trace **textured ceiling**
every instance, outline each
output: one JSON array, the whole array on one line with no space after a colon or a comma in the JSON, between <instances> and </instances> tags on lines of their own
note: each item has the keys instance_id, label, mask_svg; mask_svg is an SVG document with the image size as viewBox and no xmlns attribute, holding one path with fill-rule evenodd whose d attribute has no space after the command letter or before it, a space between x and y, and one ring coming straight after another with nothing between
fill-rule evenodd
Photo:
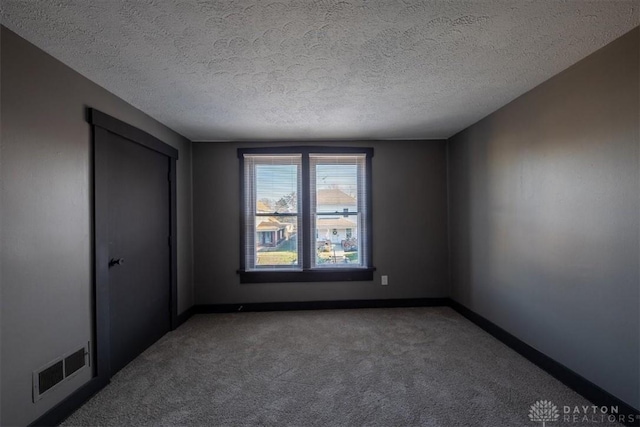
<instances>
[{"instance_id":1,"label":"textured ceiling","mask_svg":"<svg viewBox=\"0 0 640 427\"><path fill-rule=\"evenodd\" d=\"M197 1L119 0L69 1L2 0L3 24L97 83L192 140L295 139L392 139L449 137L638 25L638 0L434 1L389 0L255 0Z\"/></svg>"}]
</instances>

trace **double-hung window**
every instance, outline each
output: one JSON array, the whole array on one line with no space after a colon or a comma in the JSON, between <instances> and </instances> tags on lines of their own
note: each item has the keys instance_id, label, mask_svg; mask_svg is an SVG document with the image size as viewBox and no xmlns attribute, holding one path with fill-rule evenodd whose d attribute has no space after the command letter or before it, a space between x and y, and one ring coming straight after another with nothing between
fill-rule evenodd
<instances>
[{"instance_id":1,"label":"double-hung window","mask_svg":"<svg viewBox=\"0 0 640 427\"><path fill-rule=\"evenodd\" d=\"M241 168L242 247L239 273L243 283L260 282L332 281L367 280L373 279L371 209L371 160L373 153L372 148L300 147L280 147L276 148L250 148L238 150Z\"/></svg>"}]
</instances>

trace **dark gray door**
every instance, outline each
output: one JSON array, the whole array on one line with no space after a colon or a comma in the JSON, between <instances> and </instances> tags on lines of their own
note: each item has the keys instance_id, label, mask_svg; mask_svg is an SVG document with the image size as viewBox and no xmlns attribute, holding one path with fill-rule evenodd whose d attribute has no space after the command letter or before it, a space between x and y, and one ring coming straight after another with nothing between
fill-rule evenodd
<instances>
[{"instance_id":1,"label":"dark gray door","mask_svg":"<svg viewBox=\"0 0 640 427\"><path fill-rule=\"evenodd\" d=\"M109 139L107 143L108 167L108 235L109 267L108 272L111 375L115 374L148 347L170 330L170 303L171 257L169 238L170 234L170 202L169 157L112 133L107 133Z\"/></svg>"}]
</instances>

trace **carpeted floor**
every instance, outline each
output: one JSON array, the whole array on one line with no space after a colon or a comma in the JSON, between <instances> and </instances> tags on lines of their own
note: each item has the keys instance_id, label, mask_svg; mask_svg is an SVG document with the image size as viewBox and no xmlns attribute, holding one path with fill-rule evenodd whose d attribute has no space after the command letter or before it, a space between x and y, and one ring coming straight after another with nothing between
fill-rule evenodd
<instances>
[{"instance_id":1,"label":"carpeted floor","mask_svg":"<svg viewBox=\"0 0 640 427\"><path fill-rule=\"evenodd\" d=\"M254 426L259 425L290 426L542 426L541 422L533 423L528 416L530 407L538 400L551 400L560 410L560 419L547 426L579 426L584 424L563 421L562 406L589 405L587 401L449 308L417 308L301 311L196 315L177 330L168 334L115 376L110 384L68 419L63 425L160 426Z\"/></svg>"}]
</instances>

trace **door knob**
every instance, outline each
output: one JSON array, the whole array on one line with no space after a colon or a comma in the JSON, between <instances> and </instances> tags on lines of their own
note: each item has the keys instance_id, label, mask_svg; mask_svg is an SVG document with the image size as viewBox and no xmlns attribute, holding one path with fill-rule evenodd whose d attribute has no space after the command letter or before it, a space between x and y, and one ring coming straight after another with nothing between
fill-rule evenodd
<instances>
[{"instance_id":1,"label":"door knob","mask_svg":"<svg viewBox=\"0 0 640 427\"><path fill-rule=\"evenodd\" d=\"M123 265L125 260L123 259L125 258L112 258L109 262L109 267L112 267L116 265Z\"/></svg>"}]
</instances>

